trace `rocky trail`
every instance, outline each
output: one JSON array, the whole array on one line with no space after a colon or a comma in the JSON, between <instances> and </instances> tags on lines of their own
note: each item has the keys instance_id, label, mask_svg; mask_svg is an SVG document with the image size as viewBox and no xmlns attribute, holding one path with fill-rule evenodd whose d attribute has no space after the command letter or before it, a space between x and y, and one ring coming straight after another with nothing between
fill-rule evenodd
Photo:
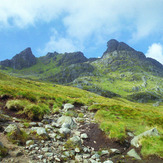
<instances>
[{"instance_id":1,"label":"rocky trail","mask_svg":"<svg viewBox=\"0 0 163 163\"><path fill-rule=\"evenodd\" d=\"M140 153L140 148L133 147L130 143L134 136L132 133L128 133L129 137L122 143L108 138L95 122L94 117L95 113L89 112L87 106L74 105L70 104L65 104L61 110L57 113L49 115L45 115L42 121L38 121L28 122L24 121L24 115L19 115L15 112L6 110L5 105L7 99L1 99L0 104L1 109L0 112L0 146L8 148L8 154L3 158L0 157L0 162L5 163L38 163L61 162L68 162L72 163L79 162L88 163L105 162L103 163L130 162L136 163L143 162L158 162L156 163L163 162L160 158L152 156L153 157L143 158ZM22 140L21 143L18 141L16 142L22 145L12 144L7 138L7 133L10 133L12 131L16 132L20 132L20 130L24 130L26 132L30 139L24 142Z\"/></svg>"}]
</instances>

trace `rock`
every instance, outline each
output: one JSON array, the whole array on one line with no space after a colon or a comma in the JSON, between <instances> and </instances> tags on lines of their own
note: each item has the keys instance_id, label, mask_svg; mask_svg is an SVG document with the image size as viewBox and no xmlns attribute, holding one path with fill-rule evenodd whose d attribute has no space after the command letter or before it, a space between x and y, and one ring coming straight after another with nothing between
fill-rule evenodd
<instances>
[{"instance_id":1,"label":"rock","mask_svg":"<svg viewBox=\"0 0 163 163\"><path fill-rule=\"evenodd\" d=\"M103 163L114 163L110 160L106 160L108 161L104 161Z\"/></svg>"},{"instance_id":2,"label":"rock","mask_svg":"<svg viewBox=\"0 0 163 163\"><path fill-rule=\"evenodd\" d=\"M109 153L109 151L107 150L102 150L101 152L101 156L106 155L110 154Z\"/></svg>"},{"instance_id":3,"label":"rock","mask_svg":"<svg viewBox=\"0 0 163 163\"><path fill-rule=\"evenodd\" d=\"M120 154L120 151L117 149L110 149L113 153Z\"/></svg>"},{"instance_id":4,"label":"rock","mask_svg":"<svg viewBox=\"0 0 163 163\"><path fill-rule=\"evenodd\" d=\"M52 157L53 155L53 153L48 152L44 154L46 158L47 157Z\"/></svg>"},{"instance_id":5,"label":"rock","mask_svg":"<svg viewBox=\"0 0 163 163\"><path fill-rule=\"evenodd\" d=\"M29 126L33 126L31 127L37 126L37 123L35 122L31 122L30 121Z\"/></svg>"},{"instance_id":6,"label":"rock","mask_svg":"<svg viewBox=\"0 0 163 163\"><path fill-rule=\"evenodd\" d=\"M58 123L54 122L52 122L51 126L54 127L59 128L60 126Z\"/></svg>"},{"instance_id":7,"label":"rock","mask_svg":"<svg viewBox=\"0 0 163 163\"><path fill-rule=\"evenodd\" d=\"M43 127L43 123L39 122L38 121L38 126L41 127Z\"/></svg>"},{"instance_id":8,"label":"rock","mask_svg":"<svg viewBox=\"0 0 163 163\"><path fill-rule=\"evenodd\" d=\"M60 128L59 130L60 134L64 134L66 136L71 133L71 130L68 128Z\"/></svg>"},{"instance_id":9,"label":"rock","mask_svg":"<svg viewBox=\"0 0 163 163\"><path fill-rule=\"evenodd\" d=\"M83 160L81 155L76 155L75 157L75 161L79 162L83 162L81 161Z\"/></svg>"},{"instance_id":10,"label":"rock","mask_svg":"<svg viewBox=\"0 0 163 163\"><path fill-rule=\"evenodd\" d=\"M79 136L72 136L74 137L70 138L70 140L73 144L77 146L81 146L81 140Z\"/></svg>"},{"instance_id":11,"label":"rock","mask_svg":"<svg viewBox=\"0 0 163 163\"><path fill-rule=\"evenodd\" d=\"M53 127L51 125L47 124L46 126L45 124L45 129L53 129Z\"/></svg>"},{"instance_id":12,"label":"rock","mask_svg":"<svg viewBox=\"0 0 163 163\"><path fill-rule=\"evenodd\" d=\"M93 163L97 163L99 161L95 161L95 160L91 158L90 157L89 162Z\"/></svg>"},{"instance_id":13,"label":"rock","mask_svg":"<svg viewBox=\"0 0 163 163\"><path fill-rule=\"evenodd\" d=\"M75 152L78 153L80 152L80 148L75 148Z\"/></svg>"},{"instance_id":14,"label":"rock","mask_svg":"<svg viewBox=\"0 0 163 163\"><path fill-rule=\"evenodd\" d=\"M81 136L82 139L87 139L88 137L89 136L85 133L81 134Z\"/></svg>"},{"instance_id":15,"label":"rock","mask_svg":"<svg viewBox=\"0 0 163 163\"><path fill-rule=\"evenodd\" d=\"M130 132L127 132L127 135L131 137L134 137L134 134Z\"/></svg>"},{"instance_id":16,"label":"rock","mask_svg":"<svg viewBox=\"0 0 163 163\"><path fill-rule=\"evenodd\" d=\"M92 156L89 154L83 154L83 158L86 159L90 158Z\"/></svg>"},{"instance_id":17,"label":"rock","mask_svg":"<svg viewBox=\"0 0 163 163\"><path fill-rule=\"evenodd\" d=\"M47 132L46 132L45 128L41 127L32 127L31 130L36 131L38 135L43 136L47 136Z\"/></svg>"},{"instance_id":18,"label":"rock","mask_svg":"<svg viewBox=\"0 0 163 163\"><path fill-rule=\"evenodd\" d=\"M87 152L90 153L91 152L89 148L85 147L84 146L83 150L86 154Z\"/></svg>"},{"instance_id":19,"label":"rock","mask_svg":"<svg viewBox=\"0 0 163 163\"><path fill-rule=\"evenodd\" d=\"M33 140L29 140L27 141L26 142L26 146L29 146L34 144L34 141Z\"/></svg>"},{"instance_id":20,"label":"rock","mask_svg":"<svg viewBox=\"0 0 163 163\"><path fill-rule=\"evenodd\" d=\"M6 133L17 132L15 133L20 133L20 129L17 127L18 126L14 124L10 124L10 125L6 127L4 132Z\"/></svg>"},{"instance_id":21,"label":"rock","mask_svg":"<svg viewBox=\"0 0 163 163\"><path fill-rule=\"evenodd\" d=\"M69 125L71 130L73 128L77 125L76 124L73 120L72 117L67 116L64 116L60 117L57 121L57 122L60 126L64 124L62 123L65 123L65 125Z\"/></svg>"},{"instance_id":22,"label":"rock","mask_svg":"<svg viewBox=\"0 0 163 163\"><path fill-rule=\"evenodd\" d=\"M70 155L69 151L65 151L63 154L68 157L70 157Z\"/></svg>"},{"instance_id":23,"label":"rock","mask_svg":"<svg viewBox=\"0 0 163 163\"><path fill-rule=\"evenodd\" d=\"M93 154L91 158L95 160L95 159L99 159L100 156L96 153L94 155Z\"/></svg>"},{"instance_id":24,"label":"rock","mask_svg":"<svg viewBox=\"0 0 163 163\"><path fill-rule=\"evenodd\" d=\"M75 107L73 107L75 106L69 103L68 103L64 105L64 111L66 112L70 110L74 110Z\"/></svg>"},{"instance_id":25,"label":"rock","mask_svg":"<svg viewBox=\"0 0 163 163\"><path fill-rule=\"evenodd\" d=\"M155 107L158 107L160 104L160 102L158 101L152 105Z\"/></svg>"},{"instance_id":26,"label":"rock","mask_svg":"<svg viewBox=\"0 0 163 163\"><path fill-rule=\"evenodd\" d=\"M126 154L129 155L131 157L133 157L139 160L141 160L140 156L139 156L135 150L136 149L132 149Z\"/></svg>"},{"instance_id":27,"label":"rock","mask_svg":"<svg viewBox=\"0 0 163 163\"><path fill-rule=\"evenodd\" d=\"M44 147L43 149L42 147L42 151L47 152L49 151L49 148L48 147Z\"/></svg>"},{"instance_id":28,"label":"rock","mask_svg":"<svg viewBox=\"0 0 163 163\"><path fill-rule=\"evenodd\" d=\"M49 136L50 138L55 139L55 138L57 134L55 133L50 133Z\"/></svg>"},{"instance_id":29,"label":"rock","mask_svg":"<svg viewBox=\"0 0 163 163\"><path fill-rule=\"evenodd\" d=\"M70 124L68 123L63 123L61 127L64 128L70 128Z\"/></svg>"},{"instance_id":30,"label":"rock","mask_svg":"<svg viewBox=\"0 0 163 163\"><path fill-rule=\"evenodd\" d=\"M159 136L159 133L156 128L153 128L153 129L146 131L143 133L139 135L134 137L131 141L131 145L136 146L134 147L139 147L139 143L140 139L144 138L142 137L153 136Z\"/></svg>"},{"instance_id":31,"label":"rock","mask_svg":"<svg viewBox=\"0 0 163 163\"><path fill-rule=\"evenodd\" d=\"M36 156L41 160L43 157L43 155L38 155L40 156Z\"/></svg>"}]
</instances>

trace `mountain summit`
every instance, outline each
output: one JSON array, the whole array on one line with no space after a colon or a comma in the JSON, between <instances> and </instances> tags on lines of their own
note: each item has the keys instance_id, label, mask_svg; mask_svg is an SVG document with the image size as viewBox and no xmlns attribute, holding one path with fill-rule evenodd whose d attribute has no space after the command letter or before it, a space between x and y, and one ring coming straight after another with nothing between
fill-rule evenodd
<instances>
[{"instance_id":1,"label":"mountain summit","mask_svg":"<svg viewBox=\"0 0 163 163\"><path fill-rule=\"evenodd\" d=\"M10 67L14 69L19 69L31 67L31 66L36 64L36 58L33 54L31 50L31 48L27 47L29 48L27 48L18 54L14 56L11 60L7 60L9 59L0 62L0 65L3 67Z\"/></svg>"},{"instance_id":2,"label":"mountain summit","mask_svg":"<svg viewBox=\"0 0 163 163\"><path fill-rule=\"evenodd\" d=\"M103 53L107 53L115 51L115 50L120 51L124 50L127 51L135 51L135 50L123 42L118 42L117 40L113 39L111 39L111 40L107 42L107 50Z\"/></svg>"}]
</instances>

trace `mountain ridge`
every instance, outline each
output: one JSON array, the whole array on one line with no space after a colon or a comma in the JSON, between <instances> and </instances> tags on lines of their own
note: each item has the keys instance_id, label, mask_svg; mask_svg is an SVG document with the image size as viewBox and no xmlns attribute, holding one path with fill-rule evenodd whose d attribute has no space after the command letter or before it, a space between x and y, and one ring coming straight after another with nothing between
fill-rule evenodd
<instances>
[{"instance_id":1,"label":"mountain ridge","mask_svg":"<svg viewBox=\"0 0 163 163\"><path fill-rule=\"evenodd\" d=\"M135 50L128 45L113 39L107 42L107 48L102 57L100 58L86 58L82 52L65 53L61 53L54 52L38 58L35 57L36 61L33 65L24 68L18 69L9 68L2 66L1 69L5 69L4 71L13 75L16 76L29 79L48 82L57 83L59 84L73 86L90 91L106 97L113 97L122 96L128 98L136 99L140 101L146 101L146 99L142 99L143 95L153 92L153 95L149 96L147 95L148 99L157 100L163 96L163 88L162 84L157 85L162 80L163 74L163 65L155 60L147 57L141 52ZM146 78L145 82L143 78ZM156 89L158 85L159 89ZM155 90L160 90L156 92ZM141 93L142 95L138 94Z\"/></svg>"}]
</instances>

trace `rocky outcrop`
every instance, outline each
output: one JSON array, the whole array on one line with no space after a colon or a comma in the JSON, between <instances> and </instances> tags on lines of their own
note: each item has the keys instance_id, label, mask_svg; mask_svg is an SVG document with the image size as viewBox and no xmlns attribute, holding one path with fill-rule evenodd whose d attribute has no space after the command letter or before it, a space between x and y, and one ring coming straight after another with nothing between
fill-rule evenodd
<instances>
[{"instance_id":1,"label":"rocky outcrop","mask_svg":"<svg viewBox=\"0 0 163 163\"><path fill-rule=\"evenodd\" d=\"M0 62L0 65L3 67L10 67L14 69L19 69L19 70L23 68L31 67L31 66L36 64L36 58L32 53L31 48L28 48L26 49L20 53L16 55L10 60L5 60Z\"/></svg>"},{"instance_id":2,"label":"rocky outcrop","mask_svg":"<svg viewBox=\"0 0 163 163\"><path fill-rule=\"evenodd\" d=\"M80 76L91 76L94 69L94 68L91 64L87 63L79 63L77 64L72 64L69 66L65 68L64 68L58 73L52 76L48 77L48 80L59 83L60 84L70 83L71 82Z\"/></svg>"},{"instance_id":3,"label":"rocky outcrop","mask_svg":"<svg viewBox=\"0 0 163 163\"><path fill-rule=\"evenodd\" d=\"M113 39L111 39L111 40L107 42L107 49L104 53L104 54L109 53L115 51L135 51L135 50L123 42L118 42L117 40Z\"/></svg>"},{"instance_id":4,"label":"rocky outcrop","mask_svg":"<svg viewBox=\"0 0 163 163\"><path fill-rule=\"evenodd\" d=\"M74 53L69 53L59 54L63 56L58 60L57 66L62 66L60 65L64 66L68 66L72 64L81 63L86 62L88 60L84 55L82 52L72 52Z\"/></svg>"}]
</instances>

